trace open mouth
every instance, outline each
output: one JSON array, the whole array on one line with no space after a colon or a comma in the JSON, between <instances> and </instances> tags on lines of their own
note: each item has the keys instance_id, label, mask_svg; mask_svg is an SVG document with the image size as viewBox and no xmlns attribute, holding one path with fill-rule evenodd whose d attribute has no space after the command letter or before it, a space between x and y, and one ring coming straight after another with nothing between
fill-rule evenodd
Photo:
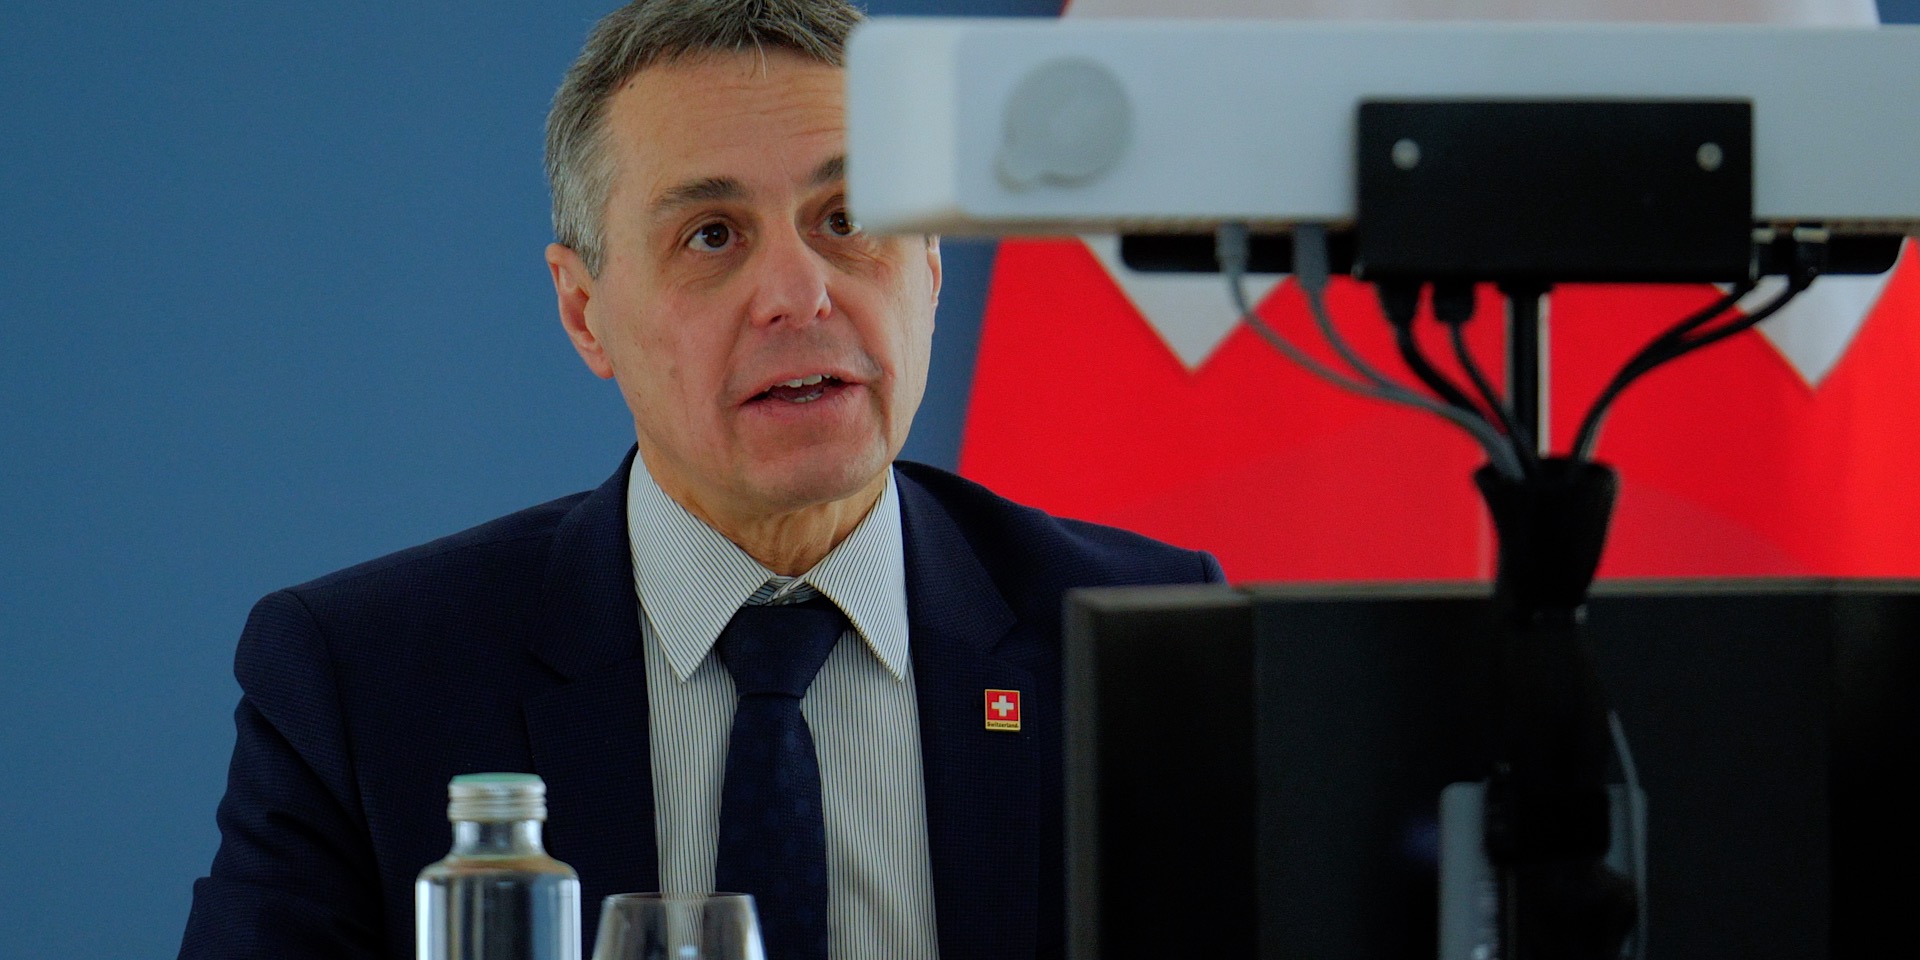
<instances>
[{"instance_id":1,"label":"open mouth","mask_svg":"<svg viewBox=\"0 0 1920 960\"><path fill-rule=\"evenodd\" d=\"M830 375L814 374L805 377L797 378L778 383L751 398L749 402L772 401L799 404L814 402L844 387L844 381Z\"/></svg>"}]
</instances>

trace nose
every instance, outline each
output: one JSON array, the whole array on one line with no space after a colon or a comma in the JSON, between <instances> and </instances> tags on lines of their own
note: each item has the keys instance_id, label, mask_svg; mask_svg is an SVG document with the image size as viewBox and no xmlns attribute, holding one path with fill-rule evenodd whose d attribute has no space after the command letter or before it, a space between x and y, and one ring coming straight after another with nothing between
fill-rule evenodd
<instances>
[{"instance_id":1,"label":"nose","mask_svg":"<svg viewBox=\"0 0 1920 960\"><path fill-rule=\"evenodd\" d=\"M828 288L829 266L796 227L786 227L764 236L753 265L752 294L748 304L749 318L756 327L783 324L802 326L823 320L831 315L832 306Z\"/></svg>"}]
</instances>

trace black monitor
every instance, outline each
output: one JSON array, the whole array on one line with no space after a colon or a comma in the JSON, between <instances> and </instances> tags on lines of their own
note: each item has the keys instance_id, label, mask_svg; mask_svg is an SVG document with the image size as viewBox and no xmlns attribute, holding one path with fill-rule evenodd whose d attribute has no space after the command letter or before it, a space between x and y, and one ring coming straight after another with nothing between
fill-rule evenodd
<instances>
[{"instance_id":1,"label":"black monitor","mask_svg":"<svg viewBox=\"0 0 1920 960\"><path fill-rule=\"evenodd\" d=\"M1489 606L1484 585L1265 588L1181 587L1086 590L1070 597L1067 635L1069 928L1071 960L1183 957L1435 958L1439 795L1447 785L1486 777ZM1780 580L1600 584L1588 611L1604 683L1629 739L1647 804L1647 939L1652 956L1808 959L1861 955L1900 941L1915 869L1894 850L1911 846L1913 804L1894 788L1920 757L1915 653L1920 644L1920 584L1876 581Z\"/></svg>"}]
</instances>

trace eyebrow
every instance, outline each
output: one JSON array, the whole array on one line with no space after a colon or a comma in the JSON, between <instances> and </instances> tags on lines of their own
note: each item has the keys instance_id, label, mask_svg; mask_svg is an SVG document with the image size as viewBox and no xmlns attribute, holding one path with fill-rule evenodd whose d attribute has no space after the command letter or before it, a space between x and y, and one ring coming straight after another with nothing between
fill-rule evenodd
<instances>
[{"instance_id":1,"label":"eyebrow","mask_svg":"<svg viewBox=\"0 0 1920 960\"><path fill-rule=\"evenodd\" d=\"M731 177L709 177L686 182L663 191L653 205L656 216L668 213L679 208L707 203L734 201L745 197L748 191L740 181ZM809 179L809 187L817 187L844 179L846 163L845 155L836 155L826 160L816 168Z\"/></svg>"},{"instance_id":2,"label":"eyebrow","mask_svg":"<svg viewBox=\"0 0 1920 960\"><path fill-rule=\"evenodd\" d=\"M814 172L809 185L816 187L835 181L843 180L845 176L846 159L844 154L831 157L820 165Z\"/></svg>"},{"instance_id":3,"label":"eyebrow","mask_svg":"<svg viewBox=\"0 0 1920 960\"><path fill-rule=\"evenodd\" d=\"M653 205L656 215L663 214L681 207L706 203L737 200L746 195L746 189L738 180L728 177L699 179L675 186L662 192Z\"/></svg>"}]
</instances>

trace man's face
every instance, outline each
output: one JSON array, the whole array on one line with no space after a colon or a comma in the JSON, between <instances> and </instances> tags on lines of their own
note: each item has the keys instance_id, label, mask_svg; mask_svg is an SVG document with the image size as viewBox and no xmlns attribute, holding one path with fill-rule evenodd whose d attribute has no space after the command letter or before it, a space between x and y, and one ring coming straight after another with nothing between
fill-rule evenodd
<instances>
[{"instance_id":1,"label":"man's face","mask_svg":"<svg viewBox=\"0 0 1920 960\"><path fill-rule=\"evenodd\" d=\"M865 235L845 213L843 71L782 51L708 56L646 68L612 98L608 116L609 144L618 171L604 213L605 254L600 276L589 279L570 250L550 249L563 319L589 368L616 379L634 416L642 457L663 490L710 515L771 516L872 491L903 443L924 390L941 269L936 240ZM568 319L569 283L576 287L579 320Z\"/></svg>"}]
</instances>

